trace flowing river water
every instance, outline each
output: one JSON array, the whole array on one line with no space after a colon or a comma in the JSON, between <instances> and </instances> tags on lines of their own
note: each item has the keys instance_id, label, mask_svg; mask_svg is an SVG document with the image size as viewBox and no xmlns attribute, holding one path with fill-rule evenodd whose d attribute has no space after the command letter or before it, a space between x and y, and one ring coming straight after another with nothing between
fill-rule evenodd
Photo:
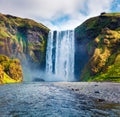
<instances>
[{"instance_id":1,"label":"flowing river water","mask_svg":"<svg viewBox=\"0 0 120 117\"><path fill-rule=\"evenodd\" d=\"M13 84L1 85L0 88L0 117L119 117L120 115L120 104L117 104L105 102L97 102L96 99L91 98L87 97L84 95L80 95L75 93L68 89L62 88L56 86L52 83L24 83L22 84Z\"/></svg>"}]
</instances>

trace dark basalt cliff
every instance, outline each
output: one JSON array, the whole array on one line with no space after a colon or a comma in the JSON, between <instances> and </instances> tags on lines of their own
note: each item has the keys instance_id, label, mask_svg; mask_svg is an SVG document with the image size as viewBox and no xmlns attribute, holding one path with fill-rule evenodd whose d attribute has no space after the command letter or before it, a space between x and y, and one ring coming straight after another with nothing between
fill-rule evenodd
<instances>
[{"instance_id":1,"label":"dark basalt cliff","mask_svg":"<svg viewBox=\"0 0 120 117\"><path fill-rule=\"evenodd\" d=\"M104 13L100 15L101 16L91 18L86 21L75 29L76 43L76 63L75 67L76 71L76 76L80 76L80 79L83 81L115 81L120 82L120 13Z\"/></svg>"}]
</instances>

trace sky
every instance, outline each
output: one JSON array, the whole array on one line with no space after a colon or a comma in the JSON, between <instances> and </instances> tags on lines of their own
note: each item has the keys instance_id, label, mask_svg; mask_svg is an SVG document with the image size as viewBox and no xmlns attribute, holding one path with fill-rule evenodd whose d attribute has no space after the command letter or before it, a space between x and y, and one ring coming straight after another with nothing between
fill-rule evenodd
<instances>
[{"instance_id":1,"label":"sky","mask_svg":"<svg viewBox=\"0 0 120 117\"><path fill-rule=\"evenodd\" d=\"M120 0L0 0L0 13L14 15L14 16L18 16L24 18L29 18L34 20L38 22L43 24L52 30L62 30L73 29L78 26L82 23L88 18L100 15L100 13L105 12L120 12Z\"/></svg>"}]
</instances>

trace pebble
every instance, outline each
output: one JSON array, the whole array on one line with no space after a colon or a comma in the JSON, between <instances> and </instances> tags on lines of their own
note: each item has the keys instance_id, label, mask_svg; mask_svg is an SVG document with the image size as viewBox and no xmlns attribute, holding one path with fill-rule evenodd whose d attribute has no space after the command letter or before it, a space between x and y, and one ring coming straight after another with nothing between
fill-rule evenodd
<instances>
[{"instance_id":1,"label":"pebble","mask_svg":"<svg viewBox=\"0 0 120 117\"><path fill-rule=\"evenodd\" d=\"M95 91L95 93L101 93L99 91Z\"/></svg>"}]
</instances>

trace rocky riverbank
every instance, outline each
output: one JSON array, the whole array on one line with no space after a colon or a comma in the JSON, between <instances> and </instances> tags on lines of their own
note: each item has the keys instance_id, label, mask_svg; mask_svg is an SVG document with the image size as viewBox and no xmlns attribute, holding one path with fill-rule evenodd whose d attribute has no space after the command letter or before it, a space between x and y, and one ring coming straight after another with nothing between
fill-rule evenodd
<instances>
[{"instance_id":1,"label":"rocky riverbank","mask_svg":"<svg viewBox=\"0 0 120 117\"><path fill-rule=\"evenodd\" d=\"M61 82L59 83L54 83L55 87L57 84L57 86L62 87L69 89L74 92L76 93L85 95L89 97L97 98L98 101L107 101L116 103L120 103L120 83L116 83L104 82L105 83L97 82L99 83L95 82Z\"/></svg>"}]
</instances>

